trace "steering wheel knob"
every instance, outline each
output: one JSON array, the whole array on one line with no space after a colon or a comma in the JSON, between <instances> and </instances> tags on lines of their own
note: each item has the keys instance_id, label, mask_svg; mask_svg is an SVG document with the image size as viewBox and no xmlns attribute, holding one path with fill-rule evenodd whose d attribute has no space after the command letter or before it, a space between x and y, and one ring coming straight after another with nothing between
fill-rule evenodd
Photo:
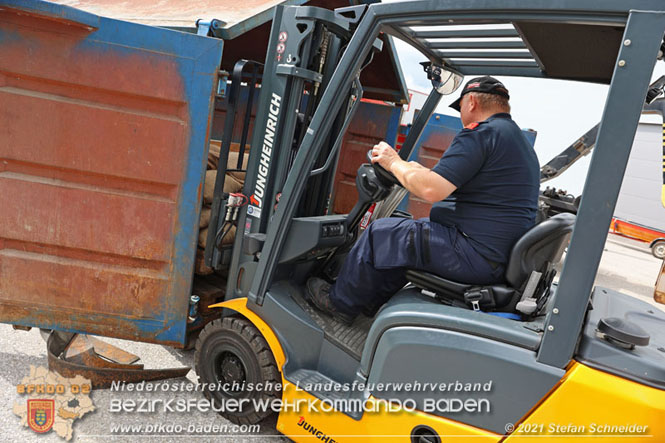
<instances>
[{"instance_id":1,"label":"steering wheel knob","mask_svg":"<svg viewBox=\"0 0 665 443\"><path fill-rule=\"evenodd\" d=\"M401 186L401 184L394 175L383 167L378 163L372 163L372 149L370 149L367 154L367 159L374 169L379 180L386 186L399 185Z\"/></svg>"}]
</instances>

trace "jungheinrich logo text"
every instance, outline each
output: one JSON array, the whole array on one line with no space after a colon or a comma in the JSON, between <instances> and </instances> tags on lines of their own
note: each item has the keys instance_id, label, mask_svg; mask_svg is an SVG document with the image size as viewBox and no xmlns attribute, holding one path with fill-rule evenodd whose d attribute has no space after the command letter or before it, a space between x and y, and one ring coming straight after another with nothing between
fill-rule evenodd
<instances>
[{"instance_id":1,"label":"jungheinrich logo text","mask_svg":"<svg viewBox=\"0 0 665 443\"><path fill-rule=\"evenodd\" d=\"M320 440L326 443L336 443L336 440L328 436L322 431L318 429L311 424L306 421L302 415L299 420L298 425L311 434Z\"/></svg>"},{"instance_id":2,"label":"jungheinrich logo text","mask_svg":"<svg viewBox=\"0 0 665 443\"><path fill-rule=\"evenodd\" d=\"M273 92L269 110L261 153L261 155L254 192L250 198L251 203L257 208L256 212L260 214L260 210L263 205L263 200L265 196L265 192L272 154L272 150L274 142L277 123L281 105L281 97Z\"/></svg>"}]
</instances>

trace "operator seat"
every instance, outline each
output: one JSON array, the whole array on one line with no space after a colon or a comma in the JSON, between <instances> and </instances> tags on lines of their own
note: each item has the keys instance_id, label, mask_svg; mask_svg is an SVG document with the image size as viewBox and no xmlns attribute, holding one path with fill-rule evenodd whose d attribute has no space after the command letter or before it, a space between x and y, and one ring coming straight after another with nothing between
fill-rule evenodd
<instances>
[{"instance_id":1,"label":"operator seat","mask_svg":"<svg viewBox=\"0 0 665 443\"><path fill-rule=\"evenodd\" d=\"M506 284L495 284L481 286L455 282L425 271L417 270L407 270L406 278L417 287L435 293L437 298L444 303L456 306L472 308L475 310L520 313L528 316L537 315L549 296L550 287L556 271L553 266L560 260L572 232L576 216L568 213L561 213L539 223L524 234L514 245L506 268L505 277Z\"/></svg>"}]
</instances>

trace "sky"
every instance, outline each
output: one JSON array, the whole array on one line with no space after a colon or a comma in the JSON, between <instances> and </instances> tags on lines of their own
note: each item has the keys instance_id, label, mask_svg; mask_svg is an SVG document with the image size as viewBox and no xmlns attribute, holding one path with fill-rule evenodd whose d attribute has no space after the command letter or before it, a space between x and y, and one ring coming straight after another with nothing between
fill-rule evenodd
<instances>
[{"instance_id":1,"label":"sky","mask_svg":"<svg viewBox=\"0 0 665 443\"><path fill-rule=\"evenodd\" d=\"M608 86L589 83L519 77L495 76L508 87L511 97L512 117L520 127L533 129L537 131L535 147L540 163L544 165L592 127L599 122L603 111ZM396 47L408 89L429 92L431 85L419 63L427 60L419 52L400 40L395 39ZM566 171L559 177L545 183L544 186L554 186L577 196L582 192L591 153ZM444 96L435 112L459 117L459 113L448 107L459 95L461 88L450 96ZM665 63L658 60L652 79L665 75ZM468 76L463 83L469 80Z\"/></svg>"}]
</instances>

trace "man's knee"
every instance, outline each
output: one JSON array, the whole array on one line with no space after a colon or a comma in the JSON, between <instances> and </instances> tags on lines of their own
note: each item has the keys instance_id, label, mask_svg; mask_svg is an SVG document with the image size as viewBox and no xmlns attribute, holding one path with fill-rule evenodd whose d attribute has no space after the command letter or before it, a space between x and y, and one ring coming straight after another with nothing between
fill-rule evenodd
<instances>
[{"instance_id":1,"label":"man's knee","mask_svg":"<svg viewBox=\"0 0 665 443\"><path fill-rule=\"evenodd\" d=\"M403 235L399 234L400 228L400 222L404 219L386 217L378 219L372 222L364 232L355 246L363 250L365 253L374 256L374 248L382 249L386 247L386 242L395 242L396 238L400 239ZM398 245L393 244L392 248L398 247Z\"/></svg>"},{"instance_id":2,"label":"man's knee","mask_svg":"<svg viewBox=\"0 0 665 443\"><path fill-rule=\"evenodd\" d=\"M367 232L373 233L378 232L392 231L398 227L406 222L413 222L413 220L401 218L391 217L384 217L386 218L381 218L374 221L368 226Z\"/></svg>"}]
</instances>

